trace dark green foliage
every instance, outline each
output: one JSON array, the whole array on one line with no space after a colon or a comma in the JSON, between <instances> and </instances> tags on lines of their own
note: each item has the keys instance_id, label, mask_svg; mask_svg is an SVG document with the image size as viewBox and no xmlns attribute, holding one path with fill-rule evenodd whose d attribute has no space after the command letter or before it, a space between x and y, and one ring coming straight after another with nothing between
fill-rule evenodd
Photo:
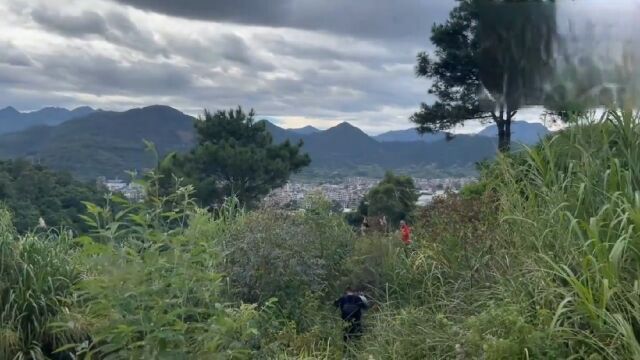
<instances>
[{"instance_id":1,"label":"dark green foliage","mask_svg":"<svg viewBox=\"0 0 640 360\"><path fill-rule=\"evenodd\" d=\"M252 204L274 188L284 185L291 174L298 171L310 163L309 155L299 153L303 142L294 145L287 141L275 145L263 122L255 122L253 110L246 114L239 106L236 110L220 111L212 114L205 110L204 118L196 123L197 139L196 147L186 155L173 154L163 163L167 164L161 171L166 174L173 173L183 177L197 188L197 197L204 206L220 204L225 196L235 196L244 204Z\"/></svg>"},{"instance_id":2,"label":"dark green foliage","mask_svg":"<svg viewBox=\"0 0 640 360\"><path fill-rule=\"evenodd\" d=\"M387 172L383 180L366 195L366 211L369 216L386 216L388 221L391 226L396 226L400 220L409 220L416 208L416 202L418 199L418 194L412 178L407 176L395 175L391 172Z\"/></svg>"},{"instance_id":3,"label":"dark green foliage","mask_svg":"<svg viewBox=\"0 0 640 360\"><path fill-rule=\"evenodd\" d=\"M193 188L176 185L176 191L166 196L158 196L153 192L159 177L153 173L148 176L147 191L150 195L145 204L129 203L113 198L103 207L87 204L90 215L85 218L93 229L90 235L77 239L80 250L76 261L92 273L76 289L84 295L76 310L95 322L91 330L91 341L82 347L83 353L99 357L110 356L116 358L168 358L173 359L206 358L212 354L221 359L252 359L259 345L257 327L261 320L260 309L253 305L244 305L234 301L230 303L223 297L221 243L234 223L242 214L236 202L229 201L214 216L196 207L192 200ZM60 324L62 330L70 324Z\"/></svg>"},{"instance_id":4,"label":"dark green foliage","mask_svg":"<svg viewBox=\"0 0 640 360\"><path fill-rule=\"evenodd\" d=\"M433 57L424 52L417 55L416 75L434 80L429 92L438 98L433 104L422 103L420 111L410 117L418 126L419 132L429 132L447 130L469 119L491 119L498 127L499 148L504 151L509 149L511 132L510 125L519 107L525 104L540 104L542 97L542 88L553 59L552 51L555 34L555 12L553 3L538 1L532 3L473 0L459 0L457 7L452 10L445 24L437 24L432 27L431 41L437 48Z\"/></svg>"},{"instance_id":5,"label":"dark green foliage","mask_svg":"<svg viewBox=\"0 0 640 360\"><path fill-rule=\"evenodd\" d=\"M82 232L86 230L84 223L79 217L84 211L83 201L100 202L101 194L93 184L86 184L73 179L69 174L49 170L42 166L32 164L25 160L9 160L0 162L0 199L8 209L12 211L16 229L22 233L33 229L38 226L40 216L44 220L46 225L69 227L76 231Z\"/></svg>"}]
</instances>

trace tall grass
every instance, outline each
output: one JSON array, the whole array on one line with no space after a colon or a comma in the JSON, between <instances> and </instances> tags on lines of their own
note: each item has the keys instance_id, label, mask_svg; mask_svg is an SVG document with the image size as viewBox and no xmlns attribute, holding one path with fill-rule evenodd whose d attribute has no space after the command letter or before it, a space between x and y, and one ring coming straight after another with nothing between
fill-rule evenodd
<instances>
[{"instance_id":1,"label":"tall grass","mask_svg":"<svg viewBox=\"0 0 640 360\"><path fill-rule=\"evenodd\" d=\"M18 236L13 228L9 212L0 208L0 359L46 359L64 353L55 351L68 344L76 344L87 340L88 326L84 319L72 310L77 297L72 288L81 280L81 273L73 261L73 250L66 232ZM59 323L67 324L64 331L56 330Z\"/></svg>"},{"instance_id":2,"label":"tall grass","mask_svg":"<svg viewBox=\"0 0 640 360\"><path fill-rule=\"evenodd\" d=\"M521 249L536 250L532 266L548 274L547 286L538 289L540 299L546 297L552 299L556 307L556 315L552 327L554 333L565 340L572 352L598 355L607 358L638 358L640 354L637 334L639 330L638 295L639 266L638 250L640 209L640 123L637 113L611 111L596 119L575 125L569 130L546 141L515 159L502 158L499 165L501 187L495 187L501 194L505 225L522 229L519 237Z\"/></svg>"},{"instance_id":3,"label":"tall grass","mask_svg":"<svg viewBox=\"0 0 640 360\"><path fill-rule=\"evenodd\" d=\"M640 118L632 112L608 112L599 118L582 119L570 128L514 155L502 156L483 171L481 183L462 195L447 194L414 217L414 244L406 248L395 234L356 235L323 199L314 199L302 215L263 210L247 213L233 199L211 213L197 208L191 200L192 188L177 186L173 195L152 194L145 204L130 204L112 197L103 208L89 204L86 219L94 231L87 236L69 240L66 232L16 236L7 213L0 212L0 358L42 359L61 355L100 358L339 359L623 359L640 358ZM374 304L364 319L365 335L359 340L345 345L340 337L343 325L331 303L348 284L364 291Z\"/></svg>"}]
</instances>

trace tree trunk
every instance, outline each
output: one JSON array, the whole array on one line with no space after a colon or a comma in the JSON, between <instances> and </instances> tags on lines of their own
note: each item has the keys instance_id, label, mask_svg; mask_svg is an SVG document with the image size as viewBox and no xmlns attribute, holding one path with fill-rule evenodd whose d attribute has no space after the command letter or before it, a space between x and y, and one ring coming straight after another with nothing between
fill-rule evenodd
<instances>
[{"instance_id":1,"label":"tree trunk","mask_svg":"<svg viewBox=\"0 0 640 360\"><path fill-rule=\"evenodd\" d=\"M498 133L498 148L500 152L508 152L510 147L510 132L511 131L507 132L507 121L502 120L497 123ZM510 123L509 128L510 130Z\"/></svg>"},{"instance_id":2,"label":"tree trunk","mask_svg":"<svg viewBox=\"0 0 640 360\"><path fill-rule=\"evenodd\" d=\"M504 114L501 110L500 115L496 122L498 129L498 147L500 152L506 153L510 151L511 139L511 127L512 119L516 113L516 111L511 111L507 110L505 119Z\"/></svg>"},{"instance_id":3,"label":"tree trunk","mask_svg":"<svg viewBox=\"0 0 640 360\"><path fill-rule=\"evenodd\" d=\"M511 120L511 116L508 116L505 122L505 128L504 141L505 147L503 151L504 152L508 152L510 151L511 141L511 125L512 121Z\"/></svg>"},{"instance_id":4,"label":"tree trunk","mask_svg":"<svg viewBox=\"0 0 640 360\"><path fill-rule=\"evenodd\" d=\"M498 151L505 153L510 151L511 139L511 121L517 112L517 110L509 110L508 106L506 113L503 105L498 113L494 112L491 113L491 116L497 127L498 131Z\"/></svg>"}]
</instances>

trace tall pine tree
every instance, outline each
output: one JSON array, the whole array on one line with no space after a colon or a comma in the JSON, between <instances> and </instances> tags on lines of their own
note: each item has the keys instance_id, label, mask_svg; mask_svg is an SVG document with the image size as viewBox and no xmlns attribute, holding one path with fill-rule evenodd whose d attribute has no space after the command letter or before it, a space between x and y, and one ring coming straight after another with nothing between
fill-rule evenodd
<instances>
[{"instance_id":1,"label":"tall pine tree","mask_svg":"<svg viewBox=\"0 0 640 360\"><path fill-rule=\"evenodd\" d=\"M227 196L235 196L245 205L252 205L271 190L285 184L291 174L298 171L310 163L309 155L301 153L302 141L295 145L287 141L280 144L274 144L271 134L266 130L265 123L260 121L256 122L253 109L247 114L240 107L226 111L219 110L213 114L205 110L204 118L196 122L197 144L192 151L184 155L172 154L164 161L161 169L166 178L172 173L185 179L187 183L193 184L196 189L196 195L203 206L217 205Z\"/></svg>"},{"instance_id":2,"label":"tall pine tree","mask_svg":"<svg viewBox=\"0 0 640 360\"><path fill-rule=\"evenodd\" d=\"M420 110L411 117L421 133L447 130L468 120L475 119L494 122L498 129L500 151L509 151L511 139L511 123L519 108L524 105L542 104L544 88L553 65L553 46L556 30L555 8L552 1L540 1L526 2L520 1L458 0L458 4L451 12L447 21L433 26L431 40L437 48L432 57L424 51L417 56L416 75L433 80L429 93L436 96L436 101L431 104L422 103Z\"/></svg>"}]
</instances>

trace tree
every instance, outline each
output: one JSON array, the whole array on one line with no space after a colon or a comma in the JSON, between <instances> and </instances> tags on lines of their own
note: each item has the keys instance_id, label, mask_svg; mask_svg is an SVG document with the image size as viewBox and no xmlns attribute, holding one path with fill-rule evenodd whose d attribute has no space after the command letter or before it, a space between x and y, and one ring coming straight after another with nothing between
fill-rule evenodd
<instances>
[{"instance_id":1,"label":"tree","mask_svg":"<svg viewBox=\"0 0 640 360\"><path fill-rule=\"evenodd\" d=\"M387 172L382 181L369 191L365 199L367 215L372 216L386 216L390 224L396 224L401 220L405 220L409 218L415 209L418 196L414 182L412 178L408 176L395 175L391 172Z\"/></svg>"},{"instance_id":2,"label":"tree","mask_svg":"<svg viewBox=\"0 0 640 360\"><path fill-rule=\"evenodd\" d=\"M78 232L84 232L89 229L80 217L85 211L84 201L102 203L102 193L94 186L74 180L68 173L53 171L39 165L33 165L28 160L12 160L0 161L0 201L1 205L11 211L14 225L18 232L24 233L38 227L40 217L48 227L62 226L69 227Z\"/></svg>"},{"instance_id":3,"label":"tree","mask_svg":"<svg viewBox=\"0 0 640 360\"><path fill-rule=\"evenodd\" d=\"M565 122L579 117L598 107L632 109L637 108L637 101L640 97L640 78L637 72L639 58L637 48L625 39L612 38L606 37L607 31L601 31L597 24L591 21L586 21L579 30L572 27L569 32L558 38L556 49L556 67L553 79L545 96L544 103L548 113ZM603 48L594 44L604 44Z\"/></svg>"},{"instance_id":4,"label":"tree","mask_svg":"<svg viewBox=\"0 0 640 360\"><path fill-rule=\"evenodd\" d=\"M225 196L235 195L243 204L250 205L264 196L272 189L284 185L291 174L298 171L310 163L309 155L301 153L302 142L292 145L289 141L279 144L274 144L271 134L266 130L265 123L254 121L255 114L252 109L248 114L240 107L226 111L220 110L213 114L205 110L203 119L195 123L197 135L197 145L187 154L171 154L160 164L161 172L167 180L172 173L196 187L196 196L204 206L219 204Z\"/></svg>"},{"instance_id":5,"label":"tree","mask_svg":"<svg viewBox=\"0 0 640 360\"><path fill-rule=\"evenodd\" d=\"M498 129L499 147L501 151L509 151L511 139L511 121L523 104L540 104L546 79L549 75L553 59L552 52L555 35L555 9L551 1L520 2L468 0L459 0L458 6L452 10L445 24L437 24L432 27L431 42L437 47L433 58L423 51L417 55L416 75L433 80L429 93L436 96L437 100L431 105L422 102L421 109L411 117L421 133L447 130L468 120L475 119L494 122Z\"/></svg>"}]
</instances>

